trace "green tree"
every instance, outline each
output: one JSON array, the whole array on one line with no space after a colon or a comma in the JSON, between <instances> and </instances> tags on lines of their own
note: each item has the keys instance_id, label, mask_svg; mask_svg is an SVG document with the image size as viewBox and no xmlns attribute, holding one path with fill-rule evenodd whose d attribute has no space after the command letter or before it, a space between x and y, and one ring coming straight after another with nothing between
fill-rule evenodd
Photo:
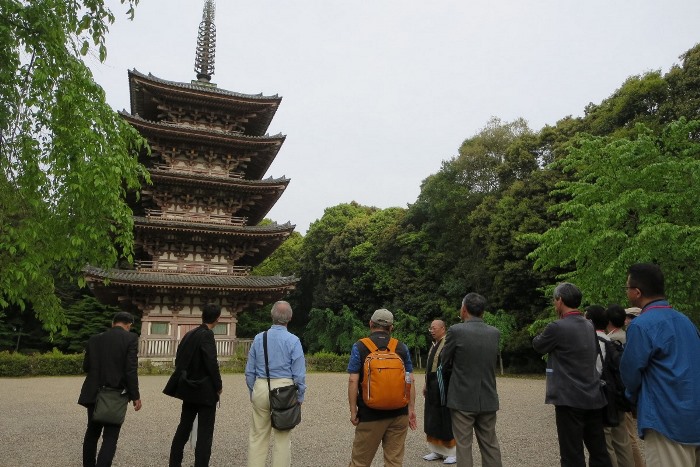
<instances>
[{"instance_id":1,"label":"green tree","mask_svg":"<svg viewBox=\"0 0 700 467\"><path fill-rule=\"evenodd\" d=\"M667 291L676 306L700 321L700 292L696 285L700 279L700 272L694 265L700 254L700 180L700 122L681 119L666 126L658 138L650 129L640 125L637 129L638 136L634 139L584 136L580 137L568 156L554 164L558 169L572 174L572 180L560 182L559 191L567 198L552 208L562 221L558 226L534 237L540 244L532 254L537 269L544 270L569 270L556 278L572 281L582 288L588 303L624 302L623 286L627 267L635 262L655 262L661 266L666 275Z\"/></svg>"},{"instance_id":2,"label":"green tree","mask_svg":"<svg viewBox=\"0 0 700 467\"><path fill-rule=\"evenodd\" d=\"M338 314L329 309L312 309L309 315L310 318L303 336L306 347L311 354L321 351L332 352L340 354L349 353L353 343L367 334L367 325L358 319L356 313L344 305Z\"/></svg>"},{"instance_id":3,"label":"green tree","mask_svg":"<svg viewBox=\"0 0 700 467\"><path fill-rule=\"evenodd\" d=\"M510 344L516 330L516 320L514 316L505 312L504 310L499 310L495 313L485 312L483 318L485 323L497 328L500 332L499 347L499 361L501 374L504 374L503 361L503 350Z\"/></svg>"},{"instance_id":4,"label":"green tree","mask_svg":"<svg viewBox=\"0 0 700 467\"><path fill-rule=\"evenodd\" d=\"M674 65L664 78L668 86L668 98L661 106L659 113L665 123L684 117L690 120L700 119L700 42L680 57L682 61L681 65Z\"/></svg>"},{"instance_id":5,"label":"green tree","mask_svg":"<svg viewBox=\"0 0 700 467\"><path fill-rule=\"evenodd\" d=\"M119 257L131 258L133 246L132 213L125 201L126 190L137 190L148 172L138 163L138 154L146 142L106 104L104 93L81 58L95 49L101 61L106 57L105 36L115 17L102 1L34 0L30 1L2 0L0 4L0 164L0 260L0 306L17 305L23 310L28 302L46 328L52 332L65 328L65 316L54 291L54 281L68 278L82 283L80 271L87 263L111 267ZM131 16L138 0L122 0Z\"/></svg>"},{"instance_id":6,"label":"green tree","mask_svg":"<svg viewBox=\"0 0 700 467\"><path fill-rule=\"evenodd\" d=\"M303 245L303 236L297 232L293 232L276 250L259 265L252 270L252 275L261 276L272 276L276 275L289 276L294 275L298 277L300 273L300 258ZM245 310L237 316L238 322L236 326L236 332L239 337L253 337L258 333L269 328L271 321L270 311L273 303L268 303ZM298 303L299 291L295 289L285 300L289 302L294 312L290 328L295 330L302 326L296 325L300 320L298 313Z\"/></svg>"}]
</instances>

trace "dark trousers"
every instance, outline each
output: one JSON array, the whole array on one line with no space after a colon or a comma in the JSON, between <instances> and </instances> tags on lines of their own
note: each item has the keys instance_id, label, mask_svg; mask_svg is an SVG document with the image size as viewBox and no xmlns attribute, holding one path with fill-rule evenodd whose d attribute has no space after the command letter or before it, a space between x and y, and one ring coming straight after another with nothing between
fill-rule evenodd
<instances>
[{"instance_id":1,"label":"dark trousers","mask_svg":"<svg viewBox=\"0 0 700 467\"><path fill-rule=\"evenodd\" d=\"M169 467L180 467L182 462L184 447L188 440L194 421L195 417L199 416L198 420L197 439L195 451L195 467L207 467L210 460L216 412L216 406L202 405L183 401L180 421L172 441L169 462Z\"/></svg>"},{"instance_id":2,"label":"dark trousers","mask_svg":"<svg viewBox=\"0 0 700 467\"><path fill-rule=\"evenodd\" d=\"M589 467L612 467L611 462L607 452L602 415L601 409L586 410L565 406L555 406L555 411L561 463L561 467L585 467L584 444L589 454Z\"/></svg>"},{"instance_id":3,"label":"dark trousers","mask_svg":"<svg viewBox=\"0 0 700 467\"><path fill-rule=\"evenodd\" d=\"M103 425L93 421L94 404L87 406L88 421L83 444L83 467L107 467L111 466L114 457L121 428L119 425ZM101 435L102 437L102 443L98 456L97 451L97 445Z\"/></svg>"}]
</instances>

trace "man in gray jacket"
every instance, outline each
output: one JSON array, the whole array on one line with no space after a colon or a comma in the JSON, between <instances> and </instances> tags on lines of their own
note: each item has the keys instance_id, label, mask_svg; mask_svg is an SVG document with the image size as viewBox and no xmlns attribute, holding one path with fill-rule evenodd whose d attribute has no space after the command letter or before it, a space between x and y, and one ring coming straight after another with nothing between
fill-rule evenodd
<instances>
[{"instance_id":1,"label":"man in gray jacket","mask_svg":"<svg viewBox=\"0 0 700 467\"><path fill-rule=\"evenodd\" d=\"M500 448L496 433L496 411L500 408L496 386L495 369L498 357L500 333L497 329L486 324L482 318L487 300L479 294L469 293L463 299L460 315L463 322L450 327L447 333L444 348L442 352L443 365L451 374L447 395L447 405L451 410L452 426L457 446L457 467L469 467L473 466L472 453L472 441L474 432L480 448L483 466L494 467L502 467Z\"/></svg>"},{"instance_id":2,"label":"man in gray jacket","mask_svg":"<svg viewBox=\"0 0 700 467\"><path fill-rule=\"evenodd\" d=\"M589 451L589 467L610 467L611 463L606 448L601 408L608 404L600 388L600 377L596 367L598 340L592 323L586 319L578 309L582 300L582 292L572 283L561 283L554 289L553 302L559 319L550 323L533 341L534 350L543 354L548 353L545 403L554 404L560 453L561 467L585 467L583 443Z\"/></svg>"}]
</instances>

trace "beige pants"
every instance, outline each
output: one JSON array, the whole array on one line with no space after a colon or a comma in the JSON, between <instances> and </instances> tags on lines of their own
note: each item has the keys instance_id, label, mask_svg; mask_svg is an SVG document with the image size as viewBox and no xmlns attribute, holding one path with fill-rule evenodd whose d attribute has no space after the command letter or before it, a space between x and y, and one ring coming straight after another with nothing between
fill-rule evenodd
<instances>
[{"instance_id":1,"label":"beige pants","mask_svg":"<svg viewBox=\"0 0 700 467\"><path fill-rule=\"evenodd\" d=\"M646 461L648 467L700 467L700 446L688 445L675 442L653 430L647 429L644 433Z\"/></svg>"},{"instance_id":2,"label":"beige pants","mask_svg":"<svg viewBox=\"0 0 700 467\"><path fill-rule=\"evenodd\" d=\"M646 467L645 461L640 448L641 440L638 438L636 421L635 420L630 412L626 412L625 415L625 424L626 424L632 450L634 462L635 467Z\"/></svg>"},{"instance_id":3,"label":"beige pants","mask_svg":"<svg viewBox=\"0 0 700 467\"><path fill-rule=\"evenodd\" d=\"M281 431L272 428L270 419L269 398L267 379L256 379L254 386L251 400L253 409L249 434L248 467L265 467L270 439L270 435L273 434L272 467L289 467L291 463L291 430ZM293 384L293 380L286 378L270 379L272 388Z\"/></svg>"},{"instance_id":4,"label":"beige pants","mask_svg":"<svg viewBox=\"0 0 700 467\"><path fill-rule=\"evenodd\" d=\"M360 422L356 427L349 467L370 467L381 442L383 450L385 467L402 467L405 450L405 440L408 429L408 415L401 415L396 417L374 421Z\"/></svg>"},{"instance_id":5,"label":"beige pants","mask_svg":"<svg viewBox=\"0 0 700 467\"><path fill-rule=\"evenodd\" d=\"M635 462L632 449L630 437L628 433L625 412L619 411L618 416L621 422L617 427L607 427L604 429L607 449L613 467L635 467Z\"/></svg>"}]
</instances>

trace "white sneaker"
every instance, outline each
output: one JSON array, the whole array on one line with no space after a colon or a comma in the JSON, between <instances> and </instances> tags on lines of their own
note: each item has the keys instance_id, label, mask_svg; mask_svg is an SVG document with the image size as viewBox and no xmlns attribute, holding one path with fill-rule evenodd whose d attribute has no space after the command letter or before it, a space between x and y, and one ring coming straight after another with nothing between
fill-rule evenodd
<instances>
[{"instance_id":1,"label":"white sneaker","mask_svg":"<svg viewBox=\"0 0 700 467\"><path fill-rule=\"evenodd\" d=\"M429 461L437 460L442 459L442 456L434 452L432 452L422 457L424 460Z\"/></svg>"},{"instance_id":2,"label":"white sneaker","mask_svg":"<svg viewBox=\"0 0 700 467\"><path fill-rule=\"evenodd\" d=\"M443 463L444 464L456 464L456 456L450 456L446 457Z\"/></svg>"}]
</instances>

